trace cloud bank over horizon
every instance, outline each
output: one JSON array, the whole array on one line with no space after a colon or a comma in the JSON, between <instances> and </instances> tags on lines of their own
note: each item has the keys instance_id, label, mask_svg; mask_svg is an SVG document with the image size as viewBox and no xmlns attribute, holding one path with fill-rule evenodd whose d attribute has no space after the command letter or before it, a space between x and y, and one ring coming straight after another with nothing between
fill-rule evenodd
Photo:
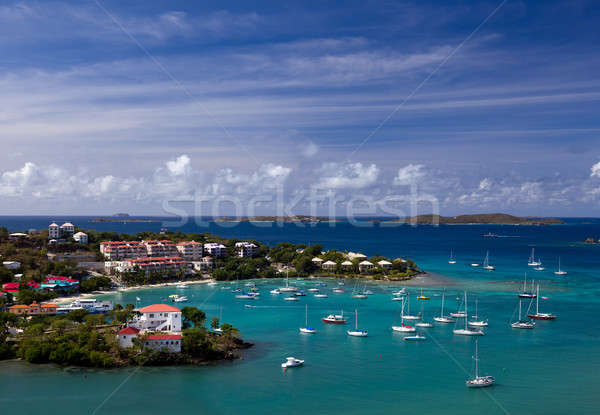
<instances>
[{"instance_id":1,"label":"cloud bank over horizon","mask_svg":"<svg viewBox=\"0 0 600 415\"><path fill-rule=\"evenodd\" d=\"M339 215L352 198L365 196L376 200L407 195L413 187L425 200L437 199L442 214L501 211L523 215L595 216L600 202L600 127L597 116L600 102L600 58L596 46L600 36L589 16L600 12L595 2L508 3L467 42L461 44L498 4L488 0L470 6L460 2L405 2L378 7L352 0L339 7L293 3L289 8L275 2L206 4L102 1L98 5L71 1L44 2L24 0L0 4L0 44L3 50L0 83L0 214L94 214L128 211L134 214L163 214L165 200L236 197L243 203L259 196L280 199L258 205L267 214L279 203L310 198L315 189L336 193ZM308 205L297 203L298 213L307 213ZM427 78L423 87L411 94Z\"/></svg>"}]
</instances>

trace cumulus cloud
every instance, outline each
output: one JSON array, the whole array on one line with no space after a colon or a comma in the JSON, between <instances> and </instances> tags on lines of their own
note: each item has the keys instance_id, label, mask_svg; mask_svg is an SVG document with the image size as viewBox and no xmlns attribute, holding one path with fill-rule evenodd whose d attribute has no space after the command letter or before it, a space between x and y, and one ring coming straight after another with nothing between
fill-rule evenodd
<instances>
[{"instance_id":1,"label":"cumulus cloud","mask_svg":"<svg viewBox=\"0 0 600 415\"><path fill-rule=\"evenodd\" d=\"M318 171L321 177L316 186L320 188L337 189L361 189L375 184L380 172L379 168L374 164L364 166L359 162L355 163L348 163L344 164L336 163L325 163Z\"/></svg>"},{"instance_id":2,"label":"cumulus cloud","mask_svg":"<svg viewBox=\"0 0 600 415\"><path fill-rule=\"evenodd\" d=\"M415 183L425 176L426 174L424 170L425 166L421 164L410 164L406 166L399 169L393 183L396 185L409 185Z\"/></svg>"},{"instance_id":3,"label":"cumulus cloud","mask_svg":"<svg viewBox=\"0 0 600 415\"><path fill-rule=\"evenodd\" d=\"M600 161L598 162L592 166L590 170L591 170L590 177L600 177Z\"/></svg>"},{"instance_id":4,"label":"cumulus cloud","mask_svg":"<svg viewBox=\"0 0 600 415\"><path fill-rule=\"evenodd\" d=\"M309 140L302 148L302 155L305 157L309 158L314 156L318 153L319 149L319 146L311 140Z\"/></svg>"}]
</instances>

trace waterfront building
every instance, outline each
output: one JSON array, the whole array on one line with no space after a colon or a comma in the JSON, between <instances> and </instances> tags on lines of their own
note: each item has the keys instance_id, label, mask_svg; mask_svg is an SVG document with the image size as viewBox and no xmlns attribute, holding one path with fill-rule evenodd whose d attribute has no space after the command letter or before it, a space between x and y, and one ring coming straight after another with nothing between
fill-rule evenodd
<instances>
[{"instance_id":1,"label":"waterfront building","mask_svg":"<svg viewBox=\"0 0 600 415\"><path fill-rule=\"evenodd\" d=\"M140 242L134 241L105 241L100 243L100 252L109 260L113 260L133 258L140 258L148 256L148 252L146 246Z\"/></svg>"},{"instance_id":2,"label":"waterfront building","mask_svg":"<svg viewBox=\"0 0 600 415\"><path fill-rule=\"evenodd\" d=\"M13 314L20 315L55 315L57 312L58 306L54 304L43 304L33 303L30 305L14 305L9 308L9 312Z\"/></svg>"},{"instance_id":3,"label":"waterfront building","mask_svg":"<svg viewBox=\"0 0 600 415\"><path fill-rule=\"evenodd\" d=\"M153 331L158 331L181 332L182 327L181 322L181 311L179 308L165 304L153 304L139 309L137 310L141 315L134 318L133 322L130 325L140 330Z\"/></svg>"},{"instance_id":4,"label":"waterfront building","mask_svg":"<svg viewBox=\"0 0 600 415\"><path fill-rule=\"evenodd\" d=\"M75 232L75 228L73 224L69 222L66 222L60 226L60 237L72 237Z\"/></svg>"},{"instance_id":5,"label":"waterfront building","mask_svg":"<svg viewBox=\"0 0 600 415\"><path fill-rule=\"evenodd\" d=\"M183 257L186 261L197 261L202 259L203 255L203 244L195 241L189 241L187 242L181 242L176 245L176 248L179 253L179 255Z\"/></svg>"},{"instance_id":6,"label":"waterfront building","mask_svg":"<svg viewBox=\"0 0 600 415\"><path fill-rule=\"evenodd\" d=\"M374 268L374 264L367 260L365 260L359 263L359 270L360 272L364 272L370 270Z\"/></svg>"},{"instance_id":7,"label":"waterfront building","mask_svg":"<svg viewBox=\"0 0 600 415\"><path fill-rule=\"evenodd\" d=\"M73 239L77 242L81 244L87 244L88 242L88 235L83 232L78 232L73 235Z\"/></svg>"},{"instance_id":8,"label":"waterfront building","mask_svg":"<svg viewBox=\"0 0 600 415\"><path fill-rule=\"evenodd\" d=\"M313 264L319 267L321 267L324 261L321 258L315 257L312 260Z\"/></svg>"},{"instance_id":9,"label":"waterfront building","mask_svg":"<svg viewBox=\"0 0 600 415\"><path fill-rule=\"evenodd\" d=\"M181 348L182 336L179 334L149 334L144 339L144 349L157 350L162 350L166 351L170 353L181 353Z\"/></svg>"},{"instance_id":10,"label":"waterfront building","mask_svg":"<svg viewBox=\"0 0 600 415\"><path fill-rule=\"evenodd\" d=\"M208 256L202 258L201 261L194 261L192 262L193 270L199 272L208 271L212 269L213 267L213 262L212 257Z\"/></svg>"},{"instance_id":11,"label":"waterfront building","mask_svg":"<svg viewBox=\"0 0 600 415\"><path fill-rule=\"evenodd\" d=\"M147 256L152 257L172 257L181 256L176 246L173 241L167 240L162 240L158 241L152 240L142 241L141 244L145 246L146 250Z\"/></svg>"},{"instance_id":12,"label":"waterfront building","mask_svg":"<svg viewBox=\"0 0 600 415\"><path fill-rule=\"evenodd\" d=\"M56 239L60 238L60 229L59 225L53 222L53 223L50 224L48 228L49 232L49 238L52 239Z\"/></svg>"},{"instance_id":13,"label":"waterfront building","mask_svg":"<svg viewBox=\"0 0 600 415\"><path fill-rule=\"evenodd\" d=\"M238 242L235 244L236 252L238 257L253 257L257 255L258 251L258 247L256 244L249 242Z\"/></svg>"},{"instance_id":14,"label":"waterfront building","mask_svg":"<svg viewBox=\"0 0 600 415\"><path fill-rule=\"evenodd\" d=\"M129 262L126 267L135 269L136 268L146 272L151 272L166 273L171 271L175 271L185 270L186 264L182 257L176 256L174 257L151 257L130 259L123 262Z\"/></svg>"},{"instance_id":15,"label":"waterfront building","mask_svg":"<svg viewBox=\"0 0 600 415\"><path fill-rule=\"evenodd\" d=\"M342 263L341 265L343 269L348 269L352 267L353 267L353 263L350 261L347 260L343 262Z\"/></svg>"},{"instance_id":16,"label":"waterfront building","mask_svg":"<svg viewBox=\"0 0 600 415\"><path fill-rule=\"evenodd\" d=\"M120 347L124 348L128 348L133 347L133 339L137 337L140 331L140 330L134 327L129 326L122 329L118 332L117 337Z\"/></svg>"},{"instance_id":17,"label":"waterfront building","mask_svg":"<svg viewBox=\"0 0 600 415\"><path fill-rule=\"evenodd\" d=\"M226 254L226 248L223 244L217 243L206 243L208 244L204 244L204 251L209 255L215 257L224 257Z\"/></svg>"},{"instance_id":18,"label":"waterfront building","mask_svg":"<svg viewBox=\"0 0 600 415\"><path fill-rule=\"evenodd\" d=\"M386 270L387 270L391 269L392 265L392 263L386 260L381 260L376 263L380 266L378 267L380 267Z\"/></svg>"},{"instance_id":19,"label":"waterfront building","mask_svg":"<svg viewBox=\"0 0 600 415\"><path fill-rule=\"evenodd\" d=\"M329 271L335 271L337 267L337 263L333 261L329 260L328 260L321 265L322 269Z\"/></svg>"}]
</instances>

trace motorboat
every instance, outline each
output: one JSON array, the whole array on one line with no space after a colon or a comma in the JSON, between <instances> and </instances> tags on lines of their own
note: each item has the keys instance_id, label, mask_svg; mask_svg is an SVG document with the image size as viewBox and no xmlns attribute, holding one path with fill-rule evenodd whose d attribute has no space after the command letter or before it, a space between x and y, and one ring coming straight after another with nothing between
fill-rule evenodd
<instances>
[{"instance_id":1,"label":"motorboat","mask_svg":"<svg viewBox=\"0 0 600 415\"><path fill-rule=\"evenodd\" d=\"M322 320L324 323L337 324L343 324L347 323L343 315L343 310L340 315L337 315L331 314L326 317L323 317Z\"/></svg>"},{"instance_id":2,"label":"motorboat","mask_svg":"<svg viewBox=\"0 0 600 415\"><path fill-rule=\"evenodd\" d=\"M184 302L188 302L188 298L185 296L178 296L178 297L173 299L173 302L179 303Z\"/></svg>"},{"instance_id":3,"label":"motorboat","mask_svg":"<svg viewBox=\"0 0 600 415\"><path fill-rule=\"evenodd\" d=\"M303 360L297 359L293 357L287 357L285 362L281 364L281 367L286 369L289 368L294 367L298 367L303 365L305 361Z\"/></svg>"},{"instance_id":4,"label":"motorboat","mask_svg":"<svg viewBox=\"0 0 600 415\"><path fill-rule=\"evenodd\" d=\"M415 323L416 328L417 327L426 328L430 328L434 327L433 323L422 321L424 322L419 322Z\"/></svg>"}]
</instances>

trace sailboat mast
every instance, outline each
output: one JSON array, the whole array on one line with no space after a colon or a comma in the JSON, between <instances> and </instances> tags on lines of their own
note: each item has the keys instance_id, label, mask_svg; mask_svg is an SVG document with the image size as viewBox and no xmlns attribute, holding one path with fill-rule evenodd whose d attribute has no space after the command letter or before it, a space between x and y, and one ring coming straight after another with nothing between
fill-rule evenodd
<instances>
[{"instance_id":1,"label":"sailboat mast","mask_svg":"<svg viewBox=\"0 0 600 415\"><path fill-rule=\"evenodd\" d=\"M520 298L519 300L519 321L521 321L521 311L522 305L521 307L522 302Z\"/></svg>"},{"instance_id":2,"label":"sailboat mast","mask_svg":"<svg viewBox=\"0 0 600 415\"><path fill-rule=\"evenodd\" d=\"M444 289L442 296L441 310L440 317L443 317L444 305L445 294L445 290Z\"/></svg>"},{"instance_id":3,"label":"sailboat mast","mask_svg":"<svg viewBox=\"0 0 600 415\"><path fill-rule=\"evenodd\" d=\"M307 318L307 309L308 305L306 303L305 308L305 327L308 327Z\"/></svg>"},{"instance_id":4,"label":"sailboat mast","mask_svg":"<svg viewBox=\"0 0 600 415\"><path fill-rule=\"evenodd\" d=\"M355 309L355 331L357 331L358 323L357 325L358 320L356 319L358 319L357 314L357 309Z\"/></svg>"},{"instance_id":5,"label":"sailboat mast","mask_svg":"<svg viewBox=\"0 0 600 415\"><path fill-rule=\"evenodd\" d=\"M539 284L537 285L536 298L536 315L540 314L539 313Z\"/></svg>"},{"instance_id":6,"label":"sailboat mast","mask_svg":"<svg viewBox=\"0 0 600 415\"><path fill-rule=\"evenodd\" d=\"M465 310L465 330L469 329L468 328L468 316L467 299L467 293L465 290L464 294Z\"/></svg>"},{"instance_id":7,"label":"sailboat mast","mask_svg":"<svg viewBox=\"0 0 600 415\"><path fill-rule=\"evenodd\" d=\"M478 339L476 339L475 344L475 378L478 378Z\"/></svg>"}]
</instances>

